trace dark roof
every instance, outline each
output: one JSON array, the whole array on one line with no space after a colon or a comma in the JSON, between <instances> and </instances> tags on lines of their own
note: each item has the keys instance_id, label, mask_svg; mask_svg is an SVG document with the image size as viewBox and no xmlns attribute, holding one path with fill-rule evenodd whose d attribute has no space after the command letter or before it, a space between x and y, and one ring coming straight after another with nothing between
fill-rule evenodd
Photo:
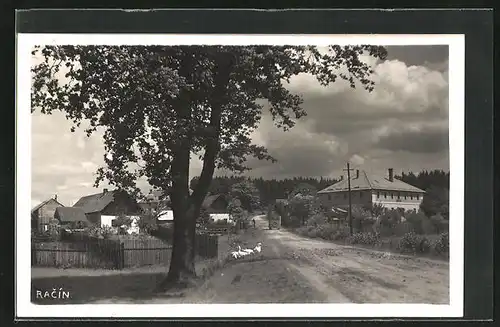
<instances>
[{"instance_id":1,"label":"dark roof","mask_svg":"<svg viewBox=\"0 0 500 327\"><path fill-rule=\"evenodd\" d=\"M351 177L351 190L379 190L400 191L404 191L420 193L425 193L425 191L404 182L395 178L394 178L392 182L386 177L369 174L365 171L359 171L359 178ZM348 190L348 179L344 179L318 192L319 194L324 193L331 193L344 191Z\"/></svg>"},{"instance_id":2,"label":"dark roof","mask_svg":"<svg viewBox=\"0 0 500 327\"><path fill-rule=\"evenodd\" d=\"M206 208L211 206L216 200L222 196L224 195L222 194L216 194L214 195L210 195L206 196L202 204L203 207Z\"/></svg>"},{"instance_id":3,"label":"dark roof","mask_svg":"<svg viewBox=\"0 0 500 327\"><path fill-rule=\"evenodd\" d=\"M56 218L61 222L67 222L88 221L84 212L81 208L69 207L58 207L57 209L56 207L55 218Z\"/></svg>"},{"instance_id":4,"label":"dark roof","mask_svg":"<svg viewBox=\"0 0 500 327\"><path fill-rule=\"evenodd\" d=\"M91 195L86 196L79 199L72 207L77 207L83 209L84 213L88 213L99 212L103 210L112 202L117 191L106 191L108 192L99 193Z\"/></svg>"},{"instance_id":5,"label":"dark roof","mask_svg":"<svg viewBox=\"0 0 500 327\"><path fill-rule=\"evenodd\" d=\"M53 201L62 206L63 207L65 206L63 205L55 199L54 198L50 198L50 199L44 201L34 207L31 211L31 213L32 213L39 209L43 206L47 204L52 201Z\"/></svg>"}]
</instances>

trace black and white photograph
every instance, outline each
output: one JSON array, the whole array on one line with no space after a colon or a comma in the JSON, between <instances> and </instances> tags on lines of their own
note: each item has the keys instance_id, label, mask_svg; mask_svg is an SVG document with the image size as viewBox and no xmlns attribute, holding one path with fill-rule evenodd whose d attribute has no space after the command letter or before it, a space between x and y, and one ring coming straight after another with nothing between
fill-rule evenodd
<instances>
[{"instance_id":1,"label":"black and white photograph","mask_svg":"<svg viewBox=\"0 0 500 327\"><path fill-rule=\"evenodd\" d=\"M18 208L16 227L18 250L17 276L18 302L33 315L120 317L146 315L158 317L245 316L461 316L463 303L463 255L464 35L142 35L28 34L19 36L18 125L18 152L24 175L20 180L24 205Z\"/></svg>"}]
</instances>

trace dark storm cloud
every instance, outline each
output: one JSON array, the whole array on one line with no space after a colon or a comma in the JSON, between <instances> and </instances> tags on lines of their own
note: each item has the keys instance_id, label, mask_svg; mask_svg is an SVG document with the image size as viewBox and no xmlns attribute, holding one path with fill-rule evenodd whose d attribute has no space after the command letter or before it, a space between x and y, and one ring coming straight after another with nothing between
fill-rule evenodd
<instances>
[{"instance_id":1,"label":"dark storm cloud","mask_svg":"<svg viewBox=\"0 0 500 327\"><path fill-rule=\"evenodd\" d=\"M436 153L448 150L449 146L448 139L448 129L437 127L428 128L421 130L401 129L393 131L388 134L381 137L379 139L375 144L377 147L394 151L402 151L425 154L426 153Z\"/></svg>"},{"instance_id":2,"label":"dark storm cloud","mask_svg":"<svg viewBox=\"0 0 500 327\"><path fill-rule=\"evenodd\" d=\"M311 122L315 132L333 134L340 136L379 127L390 121L412 122L427 121L446 120L448 116L447 108L434 106L422 108L420 111L396 110L388 110L387 106L379 106L366 104L351 96L347 93L339 93L326 96L307 96L304 106L308 114L304 119Z\"/></svg>"},{"instance_id":3,"label":"dark storm cloud","mask_svg":"<svg viewBox=\"0 0 500 327\"><path fill-rule=\"evenodd\" d=\"M448 69L447 64L446 64L449 58L449 45L422 45L420 46L387 46L386 48L388 53L387 60L398 60L403 62L410 66L427 66L436 69L440 71L444 71Z\"/></svg>"}]
</instances>

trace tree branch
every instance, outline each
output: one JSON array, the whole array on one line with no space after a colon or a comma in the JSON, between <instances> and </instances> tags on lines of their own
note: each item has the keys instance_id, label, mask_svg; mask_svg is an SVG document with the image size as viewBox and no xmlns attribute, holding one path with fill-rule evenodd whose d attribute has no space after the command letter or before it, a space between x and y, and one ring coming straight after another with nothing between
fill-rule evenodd
<instances>
[{"instance_id":1,"label":"tree branch","mask_svg":"<svg viewBox=\"0 0 500 327\"><path fill-rule=\"evenodd\" d=\"M223 108L226 98L231 69L235 59L230 53L218 53L216 59L217 63L214 78L215 85L210 103L211 111L210 122L208 126L208 131L205 144L205 153L203 159L203 167L197 184L190 198L196 203L200 204L207 193L216 167L216 159L220 150L220 139L221 121Z\"/></svg>"}]
</instances>

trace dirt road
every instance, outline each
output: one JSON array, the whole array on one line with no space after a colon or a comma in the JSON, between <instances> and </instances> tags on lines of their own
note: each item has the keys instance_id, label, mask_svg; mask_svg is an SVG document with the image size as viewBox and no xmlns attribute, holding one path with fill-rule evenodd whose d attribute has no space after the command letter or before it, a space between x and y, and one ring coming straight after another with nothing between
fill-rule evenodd
<instances>
[{"instance_id":1,"label":"dirt road","mask_svg":"<svg viewBox=\"0 0 500 327\"><path fill-rule=\"evenodd\" d=\"M259 233L254 233L255 241L263 241L263 254L252 261L243 258L240 263L236 261L218 273L208 281L203 289L197 290L195 298L203 302L220 303L248 303L252 302L269 303L313 302L342 303L411 303L444 304L449 303L449 266L447 262L380 252L335 244L321 240L304 238L283 230L267 230L267 223L260 215L256 220Z\"/></svg>"}]
</instances>

